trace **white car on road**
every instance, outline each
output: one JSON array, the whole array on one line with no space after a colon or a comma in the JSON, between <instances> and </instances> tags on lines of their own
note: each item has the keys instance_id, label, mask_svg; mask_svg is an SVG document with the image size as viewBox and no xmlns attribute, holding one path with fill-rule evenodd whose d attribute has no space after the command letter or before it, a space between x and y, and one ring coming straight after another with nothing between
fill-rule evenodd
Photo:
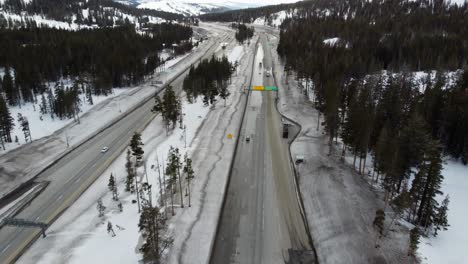
<instances>
[{"instance_id":1,"label":"white car on road","mask_svg":"<svg viewBox=\"0 0 468 264\"><path fill-rule=\"evenodd\" d=\"M108 146L104 147L101 149L101 153L106 153L108 151L108 147L106 147Z\"/></svg>"}]
</instances>

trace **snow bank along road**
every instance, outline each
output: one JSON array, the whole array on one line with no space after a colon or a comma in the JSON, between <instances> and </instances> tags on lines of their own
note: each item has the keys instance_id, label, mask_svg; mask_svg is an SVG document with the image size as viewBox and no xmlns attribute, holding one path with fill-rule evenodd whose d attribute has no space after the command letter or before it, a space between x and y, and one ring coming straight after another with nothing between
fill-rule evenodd
<instances>
[{"instance_id":1,"label":"snow bank along road","mask_svg":"<svg viewBox=\"0 0 468 264\"><path fill-rule=\"evenodd\" d=\"M127 146L131 136L136 131L143 129L155 116L150 111L154 104L153 100L142 101L142 105L120 120L74 150L40 175L38 180L51 182L47 188L22 211L16 217L50 224L81 195ZM0 263L12 263L40 234L40 229L5 226L0 231ZM221 35L203 57L209 58L222 42L232 42L234 38ZM177 89L181 87L185 75L184 72L178 77L171 83ZM108 146L109 150L105 154L100 151L103 146Z\"/></svg>"},{"instance_id":2,"label":"snow bank along road","mask_svg":"<svg viewBox=\"0 0 468 264\"><path fill-rule=\"evenodd\" d=\"M242 124L241 135L229 181L228 188L211 259L211 264L228 263L265 263L269 264L280 263L314 263L315 260L299 205L294 182L294 177L288 157L287 139L282 139L280 133L282 125L280 116L275 107L276 92L252 91L249 99L246 113ZM271 86L275 85L273 77L264 76L265 70L272 67L270 47L262 34L260 38L263 45L259 47L255 62L252 85L258 85ZM258 65L262 61L264 68ZM251 141L245 140L248 135Z\"/></svg>"}]
</instances>

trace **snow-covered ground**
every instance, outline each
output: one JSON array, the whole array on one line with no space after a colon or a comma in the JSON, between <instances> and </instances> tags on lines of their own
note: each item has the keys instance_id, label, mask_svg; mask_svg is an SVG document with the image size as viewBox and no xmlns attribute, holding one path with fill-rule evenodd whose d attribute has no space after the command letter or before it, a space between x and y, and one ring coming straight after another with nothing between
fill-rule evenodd
<instances>
[{"instance_id":1,"label":"snow-covered ground","mask_svg":"<svg viewBox=\"0 0 468 264\"><path fill-rule=\"evenodd\" d=\"M11 114L14 119L15 126L12 132L12 138L18 137L18 143L14 142L5 144L6 151L14 149L26 143L22 129L18 121L18 114L20 114L28 119L31 132L31 136L33 140L48 136L52 134L56 131L67 125L75 122L74 119L64 119L60 120L57 116L53 120L49 114L40 114L39 104L28 103L21 106L9 107ZM123 93L128 92L130 88L122 88L118 89L113 89L114 93L107 96L93 96L93 102L95 106L106 100L110 100L114 97L118 96ZM82 103L80 116L82 116L91 109L93 105L88 104L83 93L80 98ZM1 150L0 155L4 154ZM41 98L39 95L38 100Z\"/></svg>"},{"instance_id":2,"label":"snow-covered ground","mask_svg":"<svg viewBox=\"0 0 468 264\"><path fill-rule=\"evenodd\" d=\"M152 97L157 89L150 84L155 80L159 80L165 82L177 75L199 59L213 44L215 40L209 40L204 42L190 53L185 55L184 58L177 58L173 61L166 64L166 71L157 74L147 82L139 86L128 89L113 98L107 98L97 105L95 104L89 111L82 115L80 124L74 122L56 131L49 136L38 139L34 135L35 128L31 128L34 141L24 146L10 151L5 154L2 150L0 157L0 162L3 172L0 178L0 197L2 197L20 185L33 177L40 171L57 158L68 151L66 140L73 147L79 144L108 124L119 118L119 116L136 106L146 98ZM213 32L211 37L216 38L222 37L218 32Z\"/></svg>"},{"instance_id":3,"label":"snow-covered ground","mask_svg":"<svg viewBox=\"0 0 468 264\"><path fill-rule=\"evenodd\" d=\"M4 19L10 20L14 22L21 22L25 20L32 20L36 21L37 25L40 27L47 27L60 29L73 30L77 30L81 28L95 28L98 26L91 26L80 24L78 24L74 22L70 23L49 19L41 15L25 15L27 14L21 15L15 14L3 11L0 11L0 15L4 15L2 16L6 18Z\"/></svg>"},{"instance_id":4,"label":"snow-covered ground","mask_svg":"<svg viewBox=\"0 0 468 264\"><path fill-rule=\"evenodd\" d=\"M440 231L437 237L422 238L420 242L419 253L423 264L452 264L467 263L468 259L466 255L468 246L468 226L466 222L468 210L467 211L468 191L468 166L464 166L459 162L452 160L447 160L442 172L444 179L442 186L442 191L450 196L450 201L448 215L448 220L449 226L447 231ZM440 201L444 197L439 197Z\"/></svg>"},{"instance_id":5,"label":"snow-covered ground","mask_svg":"<svg viewBox=\"0 0 468 264\"><path fill-rule=\"evenodd\" d=\"M159 197L158 162L162 163L170 146L178 147L182 153L186 152L192 157L195 173L195 179L192 186L193 190L192 207L183 209L176 209L176 214L170 221L170 231L175 241L168 257L170 263L207 263L220 212L223 194L227 179L228 169L232 158L235 140L227 138L228 133L235 134L240 123L241 111L245 98L240 87L247 81L250 69L252 54L250 50L246 52L244 47L229 45L224 54L232 61L241 61L239 74L233 77L232 83L229 87L231 94L227 101L227 107L221 99L214 107L205 107L199 98L194 104L184 103L183 108L186 131L186 148L183 130L178 127L167 136L163 127L161 118L157 116L142 133L148 176L144 176L143 169L139 170L140 181L149 181L152 186L153 202ZM137 228L139 217L136 204L131 204L135 196L124 192L125 166L125 153L122 153L99 179L48 229L48 237L37 241L17 263L137 263L141 258L138 249L142 242ZM112 173L117 179L119 192L123 207L123 213L119 211L107 188L108 177ZM101 197L107 209L103 218L98 218L95 201ZM107 224L109 220L114 226L115 238L107 233ZM186 204L188 197L184 197Z\"/></svg>"},{"instance_id":6,"label":"snow-covered ground","mask_svg":"<svg viewBox=\"0 0 468 264\"><path fill-rule=\"evenodd\" d=\"M4 17L7 21L10 20L13 22L23 22L26 20L31 20L35 21L38 27L47 27L68 30L76 30L90 28L98 28L97 24L88 25L83 23L77 23L75 15L71 23L49 19L43 15L37 14L28 14L24 13L20 14L11 13L6 11L0 10L0 17ZM136 28L139 29L138 17L124 13L119 10L115 10L115 16L112 18L114 22L117 22L120 16L123 20L127 19L131 23L135 24ZM146 16L149 22L154 24L166 22L166 20L158 17ZM87 19L89 14L89 9L84 9L81 11L84 19Z\"/></svg>"},{"instance_id":7,"label":"snow-covered ground","mask_svg":"<svg viewBox=\"0 0 468 264\"><path fill-rule=\"evenodd\" d=\"M271 22L270 26L278 27L282 24L285 19L292 16L294 14L285 11L281 11L270 15L271 17ZM253 23L255 25L268 25L268 20L264 17L259 17L261 18L257 18Z\"/></svg>"},{"instance_id":8,"label":"snow-covered ground","mask_svg":"<svg viewBox=\"0 0 468 264\"><path fill-rule=\"evenodd\" d=\"M136 197L124 191L125 185L125 169L126 153L124 152L66 213L55 222L48 230L48 235L46 239L41 239L18 263L137 263L140 258L137 249L139 238L138 225L139 217L137 205L131 203ZM152 187L153 201L157 201L159 193L158 171L151 168L157 164L157 158L161 164L171 146L180 148L183 157L185 152L191 152L191 144L198 129L209 111L209 107L204 106L201 100L193 104L189 104L185 101L183 105L183 110L185 114L186 135L188 148L184 148L184 135L183 130L177 128L167 137L159 115L142 133L145 155L145 160L147 164L147 177L143 172L143 168L139 169L139 182L145 182L147 178ZM118 209L118 203L112 200L112 196L106 187L111 172L116 178L121 200L124 209L121 214ZM95 207L96 201L101 197L107 209L105 217L99 218ZM114 224L115 237L110 236L107 232L107 220Z\"/></svg>"}]
</instances>

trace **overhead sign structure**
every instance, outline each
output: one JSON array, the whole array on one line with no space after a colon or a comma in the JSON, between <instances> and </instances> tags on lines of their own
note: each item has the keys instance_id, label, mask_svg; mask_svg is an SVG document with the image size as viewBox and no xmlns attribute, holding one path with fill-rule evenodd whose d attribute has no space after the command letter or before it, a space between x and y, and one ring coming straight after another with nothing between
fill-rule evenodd
<instances>
[{"instance_id":1,"label":"overhead sign structure","mask_svg":"<svg viewBox=\"0 0 468 264\"><path fill-rule=\"evenodd\" d=\"M278 88L275 86L253 86L253 90L256 91L278 91Z\"/></svg>"}]
</instances>

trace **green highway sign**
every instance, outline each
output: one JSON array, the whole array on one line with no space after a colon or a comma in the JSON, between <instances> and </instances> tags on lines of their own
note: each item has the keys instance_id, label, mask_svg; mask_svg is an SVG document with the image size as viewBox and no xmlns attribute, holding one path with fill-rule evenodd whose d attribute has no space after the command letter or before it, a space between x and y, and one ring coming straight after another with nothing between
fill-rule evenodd
<instances>
[{"instance_id":1,"label":"green highway sign","mask_svg":"<svg viewBox=\"0 0 468 264\"><path fill-rule=\"evenodd\" d=\"M265 86L265 89L263 90L268 91L278 91L277 87L275 86Z\"/></svg>"}]
</instances>

